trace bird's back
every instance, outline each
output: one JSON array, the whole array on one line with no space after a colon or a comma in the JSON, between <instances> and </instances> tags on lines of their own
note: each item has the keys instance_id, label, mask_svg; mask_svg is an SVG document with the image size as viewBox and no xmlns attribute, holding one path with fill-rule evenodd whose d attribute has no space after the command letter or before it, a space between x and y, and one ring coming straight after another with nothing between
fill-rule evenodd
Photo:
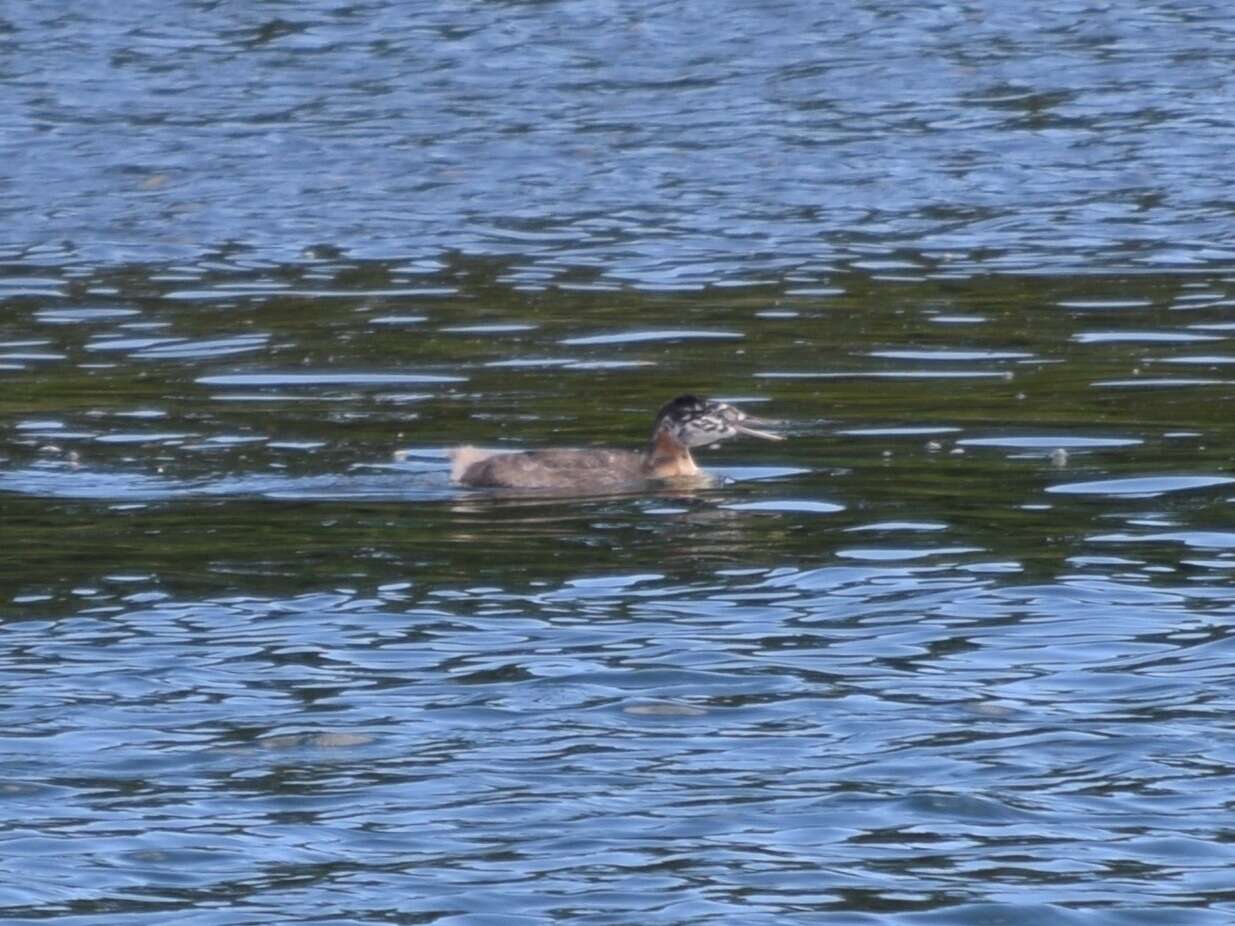
<instances>
[{"instance_id":1,"label":"bird's back","mask_svg":"<svg viewBox=\"0 0 1235 926\"><path fill-rule=\"evenodd\" d=\"M472 448L462 448L453 455L452 478L460 484L479 487L538 488L585 488L643 481L649 478L642 455L631 451L603 449L573 450L555 449L508 453L487 454Z\"/></svg>"}]
</instances>

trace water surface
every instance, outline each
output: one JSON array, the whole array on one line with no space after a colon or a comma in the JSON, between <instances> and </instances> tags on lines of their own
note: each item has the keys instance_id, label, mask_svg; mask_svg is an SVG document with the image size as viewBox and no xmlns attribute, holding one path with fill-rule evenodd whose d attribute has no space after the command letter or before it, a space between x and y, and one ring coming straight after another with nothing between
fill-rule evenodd
<instances>
[{"instance_id":1,"label":"water surface","mask_svg":"<svg viewBox=\"0 0 1235 926\"><path fill-rule=\"evenodd\" d=\"M1180 922L1222 922L1229 915L1225 729L1235 541L1224 384L1157 385L1144 372L1194 351L1190 341L1078 340L1090 319L1057 308L1079 292L1140 293L1151 303L1121 316L1129 331L1171 326L1183 280L974 280L962 287L837 276L839 293L815 298L769 288L687 295L532 294L468 283L479 268L463 261L434 279L454 295L384 296L397 267L340 264L353 298L229 294L269 270L203 271L217 298L185 301L155 273L130 273L102 307L90 296L10 299L0 337L15 347L2 398L0 506L10 551L0 567L0 656L5 666L5 917L17 923L62 916L222 922L427 920L469 922L800 922L1061 921L1081 910L1113 923L1151 911ZM641 442L659 401L687 389L730 399L779 422L790 441L733 443L699 456L718 479L709 486L587 497L466 491L449 484L446 448L463 440L497 448ZM961 328L935 324L935 314L979 303L990 321ZM154 331L183 350L157 355L135 331ZM955 380L914 375L956 366L992 375ZM1135 403L1111 381L1146 376ZM1230 317L1219 305L1187 323ZM219 354L243 336L250 351ZM416 324L370 324L400 314Z\"/></svg>"},{"instance_id":2,"label":"water surface","mask_svg":"<svg viewBox=\"0 0 1235 926\"><path fill-rule=\"evenodd\" d=\"M1228 924L1232 918L1232 781L1233 363L1232 27L1227 7L1209 3L952 4L459 3L62 5L35 0L4 12L0 186L0 916L6 923L864 924ZM724 398L781 423L786 443L736 442L698 454L714 483L592 496L467 491L449 484L449 447L640 446L659 404L683 391Z\"/></svg>"},{"instance_id":3,"label":"water surface","mask_svg":"<svg viewBox=\"0 0 1235 926\"><path fill-rule=\"evenodd\" d=\"M40 265L76 255L89 262L168 261L198 261L208 250L243 248L251 260L281 263L337 253L400 261L413 275L434 269L446 253L510 258L504 276L523 287L554 281L694 291L710 283L789 280L800 290L827 291L827 271L838 265L877 274L1094 271L1094 267L1183 270L1235 260L1229 213L1234 175L1224 168L1234 139L1235 31L1224 3L1065 0L1042 8L995 0L922 9L876 0L832 5L790 0L754 5L727 0L624 3L268 2L256 6L141 0L113 9L31 0L5 12L1 80L11 103L0 139L5 185L0 240L31 261L22 285L32 292L55 293ZM186 273L183 299L203 292ZM310 282L307 289L326 297L337 290Z\"/></svg>"}]
</instances>

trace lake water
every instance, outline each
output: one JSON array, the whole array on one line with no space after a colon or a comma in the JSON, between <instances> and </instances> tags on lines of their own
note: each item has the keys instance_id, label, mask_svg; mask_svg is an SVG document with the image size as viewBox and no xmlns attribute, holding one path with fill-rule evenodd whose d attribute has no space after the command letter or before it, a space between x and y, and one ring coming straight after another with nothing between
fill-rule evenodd
<instances>
[{"instance_id":1,"label":"lake water","mask_svg":"<svg viewBox=\"0 0 1235 926\"><path fill-rule=\"evenodd\" d=\"M944 5L555 2L330 5L310 3L18 4L0 22L0 625L0 916L7 923L840 924L1226 924L1235 919L1233 418L1235 29L1223 4L1151 2ZM786 443L733 442L698 454L714 484L578 497L461 490L448 482L449 447L640 446L660 403L690 390L778 421Z\"/></svg>"}]
</instances>

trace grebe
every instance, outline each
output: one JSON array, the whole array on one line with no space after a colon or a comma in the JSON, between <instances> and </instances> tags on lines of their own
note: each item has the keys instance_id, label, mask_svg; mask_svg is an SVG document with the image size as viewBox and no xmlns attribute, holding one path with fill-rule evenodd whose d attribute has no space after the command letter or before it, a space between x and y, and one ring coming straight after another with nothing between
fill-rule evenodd
<instances>
[{"instance_id":1,"label":"grebe","mask_svg":"<svg viewBox=\"0 0 1235 926\"><path fill-rule=\"evenodd\" d=\"M732 405L714 401L704 401L692 395L681 395L666 403L657 414L648 446L644 452L603 449L558 449L517 452L493 452L465 446L452 451L452 480L465 486L541 489L568 488L601 488L650 480L699 475L700 471L692 457L690 450L742 434L770 440L785 439L779 435L751 428L748 423L760 423Z\"/></svg>"}]
</instances>

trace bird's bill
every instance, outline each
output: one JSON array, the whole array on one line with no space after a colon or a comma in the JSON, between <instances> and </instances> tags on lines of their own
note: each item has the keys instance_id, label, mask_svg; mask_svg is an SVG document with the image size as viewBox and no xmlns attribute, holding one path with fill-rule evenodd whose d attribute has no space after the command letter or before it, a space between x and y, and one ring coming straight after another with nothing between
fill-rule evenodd
<instances>
[{"instance_id":1,"label":"bird's bill","mask_svg":"<svg viewBox=\"0 0 1235 926\"><path fill-rule=\"evenodd\" d=\"M733 425L734 429L737 433L767 440L777 441L786 440L784 436L770 432L756 429L748 426L748 422L754 421L756 423L763 424L764 422L754 419L749 418L744 421Z\"/></svg>"}]
</instances>

